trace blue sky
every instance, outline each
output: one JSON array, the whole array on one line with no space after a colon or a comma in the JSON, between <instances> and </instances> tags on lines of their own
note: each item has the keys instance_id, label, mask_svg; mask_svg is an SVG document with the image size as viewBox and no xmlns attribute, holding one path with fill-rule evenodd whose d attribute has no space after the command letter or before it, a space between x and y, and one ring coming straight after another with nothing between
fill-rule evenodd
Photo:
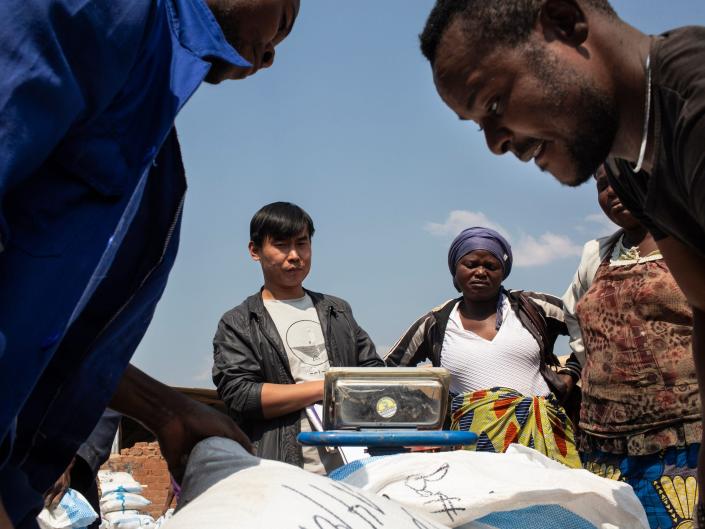
<instances>
[{"instance_id":1,"label":"blue sky","mask_svg":"<svg viewBox=\"0 0 705 529\"><path fill-rule=\"evenodd\" d=\"M201 87L176 120L190 186L184 214L180 253L151 326L133 362L167 384L211 388L212 338L221 315L261 287L261 271L247 254L249 219L260 206L276 200L293 201L308 210L316 225L312 271L304 286L340 296L350 302L357 319L383 353L413 320L455 294L446 265L447 246L454 235L464 227L481 224L497 226L512 239L516 266L504 286L562 294L572 278L584 241L613 230L599 212L592 183L577 189L563 188L549 176L509 156L497 157L490 153L475 125L459 122L436 95L428 64L418 50L418 37L433 0L357 0L353 2L304 1L293 33L277 50L274 66L248 80ZM649 34L688 24L705 25L705 2L698 0L653 1L621 0L612 2L623 19ZM559 341L558 353L566 352L567 341Z\"/></svg>"}]
</instances>

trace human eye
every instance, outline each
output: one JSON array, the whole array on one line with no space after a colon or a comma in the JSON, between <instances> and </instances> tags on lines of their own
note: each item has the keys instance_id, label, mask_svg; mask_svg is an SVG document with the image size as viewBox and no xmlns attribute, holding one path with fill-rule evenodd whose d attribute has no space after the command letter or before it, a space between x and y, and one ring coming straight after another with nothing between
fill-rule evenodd
<instances>
[{"instance_id":1,"label":"human eye","mask_svg":"<svg viewBox=\"0 0 705 529\"><path fill-rule=\"evenodd\" d=\"M500 115L500 101L499 97L494 97L489 103L487 107L487 111L488 115L492 117L496 117Z\"/></svg>"}]
</instances>

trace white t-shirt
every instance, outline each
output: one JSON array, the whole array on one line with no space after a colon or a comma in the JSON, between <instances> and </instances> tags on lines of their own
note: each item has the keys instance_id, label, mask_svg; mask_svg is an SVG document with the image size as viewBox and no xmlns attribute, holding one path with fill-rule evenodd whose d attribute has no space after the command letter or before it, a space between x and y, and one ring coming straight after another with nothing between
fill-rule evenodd
<instances>
[{"instance_id":1,"label":"white t-shirt","mask_svg":"<svg viewBox=\"0 0 705 529\"><path fill-rule=\"evenodd\" d=\"M488 340L463 327L458 310L459 302L452 310L445 332L441 354L441 366L447 368L451 374L450 392L455 394L466 393L500 386L513 389L524 395L535 396L547 396L550 390L539 370L540 362L540 351L538 343L531 334L523 325L511 307L508 298L503 294L502 307L502 325L493 340Z\"/></svg>"},{"instance_id":2,"label":"white t-shirt","mask_svg":"<svg viewBox=\"0 0 705 529\"><path fill-rule=\"evenodd\" d=\"M316 380L322 379L324 374L330 366L324 338L317 313L310 296L305 295L301 298L286 300L264 300L264 305L275 325L285 348L293 378L297 382Z\"/></svg>"},{"instance_id":3,"label":"white t-shirt","mask_svg":"<svg viewBox=\"0 0 705 529\"><path fill-rule=\"evenodd\" d=\"M286 300L262 300L276 327L286 351L292 375L296 383L322 379L330 365L323 334L317 312L310 296L305 295L301 298ZM342 465L342 460L337 452L330 452L325 449L311 446L303 446L304 469L322 475ZM301 412L301 432L311 431L312 427L304 410Z\"/></svg>"}]
</instances>

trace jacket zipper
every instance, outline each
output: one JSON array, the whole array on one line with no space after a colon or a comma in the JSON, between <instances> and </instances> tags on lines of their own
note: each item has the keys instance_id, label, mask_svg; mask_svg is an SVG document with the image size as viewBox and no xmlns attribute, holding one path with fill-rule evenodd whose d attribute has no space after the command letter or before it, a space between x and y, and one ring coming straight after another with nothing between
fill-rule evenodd
<instances>
[{"instance_id":1,"label":"jacket zipper","mask_svg":"<svg viewBox=\"0 0 705 529\"><path fill-rule=\"evenodd\" d=\"M109 321L101 330L89 347L89 349L95 344L106 330L123 311L129 304L135 296L142 288L152 274L162 263L172 237L183 207L185 199L185 193L183 193L171 224L167 232L167 236L165 240L160 258L144 277L137 288L134 290L126 302L120 307Z\"/></svg>"},{"instance_id":2,"label":"jacket zipper","mask_svg":"<svg viewBox=\"0 0 705 529\"><path fill-rule=\"evenodd\" d=\"M329 362L329 366L333 367L337 367L335 364L336 356L332 349L333 349L332 321L334 310L333 306L328 306L328 319L326 329L327 335L331 343L330 351L327 351L328 355ZM325 336L324 338L324 344L325 342Z\"/></svg>"}]
</instances>

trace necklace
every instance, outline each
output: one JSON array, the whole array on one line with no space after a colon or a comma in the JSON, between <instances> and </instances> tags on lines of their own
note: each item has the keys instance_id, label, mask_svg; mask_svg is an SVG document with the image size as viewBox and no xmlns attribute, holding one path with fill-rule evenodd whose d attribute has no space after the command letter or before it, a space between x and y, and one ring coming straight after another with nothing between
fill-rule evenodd
<instances>
[{"instance_id":1,"label":"necklace","mask_svg":"<svg viewBox=\"0 0 705 529\"><path fill-rule=\"evenodd\" d=\"M658 249L652 251L646 255L642 256L638 244L628 248L624 243L624 239L625 235L622 235L617 242L613 250L611 258L611 266L618 266L622 264L631 264L655 260L661 259L662 255Z\"/></svg>"},{"instance_id":2,"label":"necklace","mask_svg":"<svg viewBox=\"0 0 705 529\"><path fill-rule=\"evenodd\" d=\"M646 76L646 87L645 110L645 114L641 144L637 163L632 169L634 173L638 173L641 169L644 161L648 136L648 131L650 118L651 94L651 77L650 54L648 54L645 62Z\"/></svg>"}]
</instances>

